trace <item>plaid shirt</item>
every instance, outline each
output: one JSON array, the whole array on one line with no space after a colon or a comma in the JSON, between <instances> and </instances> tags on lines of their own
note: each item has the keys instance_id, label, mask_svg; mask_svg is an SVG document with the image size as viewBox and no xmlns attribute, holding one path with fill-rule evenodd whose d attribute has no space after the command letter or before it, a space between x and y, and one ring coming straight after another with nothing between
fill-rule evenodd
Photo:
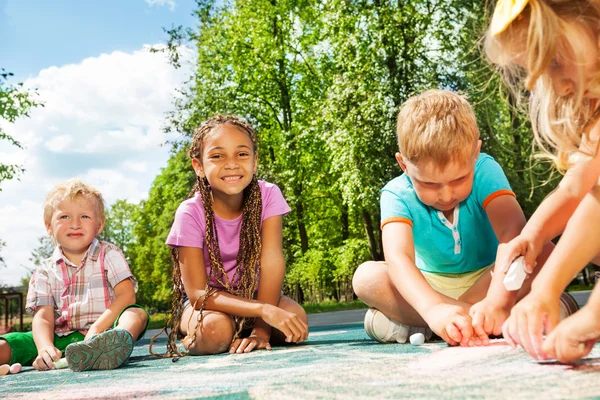
<instances>
[{"instance_id":1,"label":"plaid shirt","mask_svg":"<svg viewBox=\"0 0 600 400\"><path fill-rule=\"evenodd\" d=\"M80 265L76 266L65 258L59 244L55 249L52 256L44 261L35 271L30 281L26 304L26 310L31 313L35 312L38 306L53 306L55 310L55 331L60 337L77 330L85 334L90 327L110 305L115 297L113 288L122 281L129 278L135 283L132 274L123 254L115 245L105 242L100 242L95 238L91 244Z\"/></svg>"}]
</instances>

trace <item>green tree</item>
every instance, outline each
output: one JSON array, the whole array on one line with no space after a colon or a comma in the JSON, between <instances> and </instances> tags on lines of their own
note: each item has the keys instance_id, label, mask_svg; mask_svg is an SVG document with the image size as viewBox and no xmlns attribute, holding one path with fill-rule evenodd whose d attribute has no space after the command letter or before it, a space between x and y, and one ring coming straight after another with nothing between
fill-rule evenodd
<instances>
[{"instance_id":1,"label":"green tree","mask_svg":"<svg viewBox=\"0 0 600 400\"><path fill-rule=\"evenodd\" d=\"M132 271L139 282L138 301L155 309L165 310L169 308L173 286L171 277L172 273L171 254L170 248L165 243L173 221L176 209L182 201L186 199L192 188L195 178L187 153L187 149L183 148L171 157L166 166L155 179L149 193L148 200L142 201L133 217L134 223L132 231L135 242L129 251Z\"/></svg>"},{"instance_id":2,"label":"green tree","mask_svg":"<svg viewBox=\"0 0 600 400\"><path fill-rule=\"evenodd\" d=\"M105 212L105 223L103 231L101 235L102 240L115 244L124 254L128 262L131 263L131 257L130 253L135 243L135 237L133 231L138 209L138 205L129 203L125 200L118 200Z\"/></svg>"},{"instance_id":3,"label":"green tree","mask_svg":"<svg viewBox=\"0 0 600 400\"><path fill-rule=\"evenodd\" d=\"M198 30L175 29L171 32L171 51L186 37L197 51L196 67L188 88L176 102L177 111L171 115L167 129L185 133L182 141L174 144L172 158L153 184L148 200L141 204L134 225L133 265L142 284L145 300L164 306L171 294L169 248L163 244L178 205L185 197L194 179L185 152L192 129L216 113L234 113L253 123L259 134L259 178L277 183L293 210L284 220L284 248L287 266L286 289L298 300L318 301L328 297L351 299L351 278L357 266L368 259L383 259L379 225L379 196L382 185L400 173L393 156L396 151L395 118L399 105L412 95L429 88L447 88L467 93L475 108L485 148L505 166L510 182L526 210L532 210L551 185L539 189L539 183L550 176L542 166L530 167L531 133L477 47L487 12L484 4L475 0L389 2L377 0L232 0L224 2L198 0ZM171 53L174 65L179 60Z\"/></svg>"},{"instance_id":4,"label":"green tree","mask_svg":"<svg viewBox=\"0 0 600 400\"><path fill-rule=\"evenodd\" d=\"M0 70L0 119L12 123L22 116L29 116L30 108L41 105L35 101L31 92L24 90L21 83L14 86L7 84L8 78L14 74L7 72L2 67ZM15 164L5 164L0 159L0 182L14 178L23 172L23 167ZM0 141L5 141L18 148L22 148L21 143L15 138L4 131L0 125Z\"/></svg>"}]
</instances>

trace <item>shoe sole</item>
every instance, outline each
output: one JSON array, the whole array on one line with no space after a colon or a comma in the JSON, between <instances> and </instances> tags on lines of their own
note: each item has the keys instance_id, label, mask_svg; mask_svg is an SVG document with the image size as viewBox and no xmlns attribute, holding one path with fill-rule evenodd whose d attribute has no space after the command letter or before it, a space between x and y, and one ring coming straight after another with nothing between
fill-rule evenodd
<instances>
[{"instance_id":1,"label":"shoe sole","mask_svg":"<svg viewBox=\"0 0 600 400\"><path fill-rule=\"evenodd\" d=\"M66 348L65 353L66 359L70 369L77 372L91 370L110 370L118 367L128 360L133 350L133 340L130 334L124 330L116 330L112 329L95 336L88 340L71 344Z\"/></svg>"}]
</instances>

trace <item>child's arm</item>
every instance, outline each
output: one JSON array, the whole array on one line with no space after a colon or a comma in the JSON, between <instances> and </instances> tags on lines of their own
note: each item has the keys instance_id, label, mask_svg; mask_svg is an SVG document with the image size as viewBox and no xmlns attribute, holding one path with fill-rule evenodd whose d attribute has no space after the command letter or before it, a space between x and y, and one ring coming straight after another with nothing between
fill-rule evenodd
<instances>
[{"instance_id":1,"label":"child's arm","mask_svg":"<svg viewBox=\"0 0 600 400\"><path fill-rule=\"evenodd\" d=\"M33 337L38 353L38 355L33 363L34 369L42 371L55 369L54 362L58 360L62 357L62 352L54 346L54 306L38 306L34 315L32 323L32 329Z\"/></svg>"},{"instance_id":2,"label":"child's arm","mask_svg":"<svg viewBox=\"0 0 600 400\"><path fill-rule=\"evenodd\" d=\"M464 342L472 336L471 318L468 314L468 305L436 292L427 282L415 264L415 254L412 227L408 224L401 222L394 222L384 225L382 233L384 252L391 280L394 285L403 298L411 305L435 333L447 342L453 345Z\"/></svg>"},{"instance_id":3,"label":"child's arm","mask_svg":"<svg viewBox=\"0 0 600 400\"><path fill-rule=\"evenodd\" d=\"M501 269L506 271L513 260L520 255L524 256L527 270L531 272L535 266L535 262L545 243L553 239L563 232L568 221L583 198L592 188L600 175L600 151L597 152L595 143L600 137L600 122L596 122L591 128L590 139L583 142L580 148L584 154L577 153L571 160L568 170L556 189L543 201L534 213L519 236L508 244L503 258L497 260ZM594 158L586 155L586 154L595 154Z\"/></svg>"},{"instance_id":4,"label":"child's arm","mask_svg":"<svg viewBox=\"0 0 600 400\"><path fill-rule=\"evenodd\" d=\"M483 343L488 344L488 334L500 335L503 324L516 300L518 291L508 292L502 283L506 273L499 267L494 267L493 277L485 299L471 307L470 314L473 319L474 332ZM503 195L494 199L487 205L486 210L490 223L499 241L497 259L502 257L504 246L519 234L525 225L526 221L523 211L513 195Z\"/></svg>"},{"instance_id":5,"label":"child's arm","mask_svg":"<svg viewBox=\"0 0 600 400\"><path fill-rule=\"evenodd\" d=\"M120 282L114 287L115 299L110 305L90 327L85 337L86 340L93 336L103 332L111 327L124 308L131 304L135 304L136 300L135 290L131 279L127 278Z\"/></svg>"},{"instance_id":6,"label":"child's arm","mask_svg":"<svg viewBox=\"0 0 600 400\"><path fill-rule=\"evenodd\" d=\"M559 242L532 284L531 292L512 309L511 315L503 327L503 334L509 344L520 344L531 355L536 358L547 358L542 348L543 332L551 332L559 321L559 297L568 284L587 263L600 252L600 243L598 239L600 235L600 186L595 186L591 193L585 197L569 222Z\"/></svg>"},{"instance_id":7,"label":"child's arm","mask_svg":"<svg viewBox=\"0 0 600 400\"><path fill-rule=\"evenodd\" d=\"M278 215L269 218L263 221L262 232L262 248L260 262L260 279L258 288L257 301L275 306L278 306L281 298L281 290L284 278L285 270L285 263L282 246L282 217ZM255 322L255 326L250 337L233 343L230 351L239 353L248 352L256 348L271 348L269 341L271 337L271 326L259 317ZM308 333L307 326L300 326L301 334L298 342L306 340ZM288 336L286 339L290 343L294 337ZM293 327L297 327L294 323Z\"/></svg>"}]
</instances>

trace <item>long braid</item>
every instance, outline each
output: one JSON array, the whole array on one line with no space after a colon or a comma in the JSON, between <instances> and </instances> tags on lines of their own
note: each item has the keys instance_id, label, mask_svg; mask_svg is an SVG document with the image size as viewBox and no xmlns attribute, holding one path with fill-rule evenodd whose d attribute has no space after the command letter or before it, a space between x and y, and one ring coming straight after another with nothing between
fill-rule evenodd
<instances>
[{"instance_id":1,"label":"long braid","mask_svg":"<svg viewBox=\"0 0 600 400\"><path fill-rule=\"evenodd\" d=\"M241 297L250 299L254 297L258 285L260 256L262 248L260 231L262 211L262 201L260 189L257 179L254 175L251 182L244 190L244 197L242 211L242 222L238 255L236 259L236 271L231 282L224 268L219 247L218 237L212 204L212 192L207 179L198 177L188 199L199 193L205 212L206 224L205 243L209 256L209 272L204 296L195 302L202 300L197 322L199 326L203 318L203 314L207 301L217 290L209 284L214 281L217 286L223 287L228 292ZM150 347L151 354L162 357L182 356L188 354L180 352L177 343L179 329L183 312L183 287L179 262L178 252L175 247L172 251L173 275L174 291L172 305L172 312L166 327L151 340ZM231 124L248 133L256 153L257 143L256 134L249 124L235 116L223 115L218 115L204 123L195 131L189 153L191 158L201 160L202 156L204 139L213 129L224 124ZM168 328L168 335L167 352L163 355L158 355L152 352L152 345L157 336ZM254 321L246 321L243 317L234 316L237 329L233 339L237 338L243 328L251 326ZM190 345L196 340L197 329L193 329L193 333L188 331L186 338L191 338ZM192 304L195 310L197 304Z\"/></svg>"}]
</instances>

